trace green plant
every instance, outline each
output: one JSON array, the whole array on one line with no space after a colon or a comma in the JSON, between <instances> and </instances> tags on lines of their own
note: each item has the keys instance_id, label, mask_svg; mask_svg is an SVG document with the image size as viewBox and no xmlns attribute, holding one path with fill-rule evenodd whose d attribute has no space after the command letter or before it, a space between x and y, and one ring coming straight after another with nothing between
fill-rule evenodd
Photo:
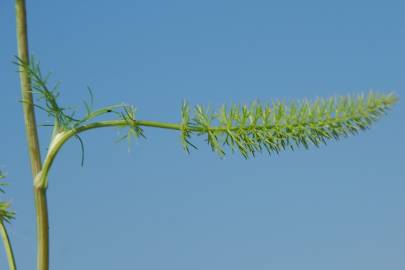
<instances>
[{"instance_id":1,"label":"green plant","mask_svg":"<svg viewBox=\"0 0 405 270\"><path fill-rule=\"evenodd\" d=\"M264 151L270 154L277 153L283 150L301 147L318 146L329 141L355 134L370 127L373 123L386 113L389 108L397 102L397 97L391 93L386 94L370 92L366 95L359 95L316 100L312 102L306 101L294 101L289 103L275 102L268 104L254 102L249 105L239 105L223 106L215 110L201 106L190 107L185 101L181 108L181 117L179 123L171 123L141 120L136 117L136 109L132 106L124 104L109 106L97 109L93 108L93 95L89 89L90 101L85 103L85 112L82 116L58 104L59 85L49 86L48 80L49 76L43 74L38 63L33 58L29 58L27 35L25 0L16 0L18 55L16 62L19 68L27 139L34 182L35 205L37 214L38 270L48 270L49 263L48 213L46 195L48 184L48 175L56 156L64 144L71 138L77 138L83 146L80 134L88 130L109 127L127 128L127 133L122 139L145 137L144 129L148 127L179 131L183 148L188 152L193 148L197 148L191 141L193 135L205 136L208 144L214 152L221 156L225 155L227 151L238 151L243 157L248 158ZM44 111L53 119L53 130L47 153L42 163L39 147L34 107ZM8 204L3 204L2 221L9 221L15 215L8 211ZM39 102L34 102L33 94L38 96ZM13 254L9 252L9 259L14 261ZM7 236L4 244L9 244Z\"/></svg>"}]
</instances>

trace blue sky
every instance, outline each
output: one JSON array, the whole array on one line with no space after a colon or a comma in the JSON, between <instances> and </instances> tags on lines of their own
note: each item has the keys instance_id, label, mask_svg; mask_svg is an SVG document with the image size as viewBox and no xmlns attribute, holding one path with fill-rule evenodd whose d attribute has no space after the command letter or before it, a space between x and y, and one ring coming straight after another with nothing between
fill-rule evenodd
<instances>
[{"instance_id":1,"label":"blue sky","mask_svg":"<svg viewBox=\"0 0 405 270\"><path fill-rule=\"evenodd\" d=\"M80 145L75 141L69 142L57 159L50 176L49 201L52 269L177 269L243 270L342 269L405 269L404 141L405 134L403 102L401 102L368 132L315 149L284 152L277 156L260 155L247 161L237 155L229 155L221 160L198 137L194 140L200 149L188 155L183 152L178 134L170 131L145 129L147 140L139 140L128 152L128 145L115 143L120 131L115 129L90 132L83 136L86 148L86 166L80 167ZM180 106L183 99L193 104L213 105L280 99L285 100L349 94L371 90L394 91L403 99L405 92L405 22L403 1L124 1L115 6L109 1L28 1L30 45L31 51L40 61L43 69L53 73L53 79L62 81L61 102L67 106L78 106L87 98L86 85L92 86L98 106L127 102L137 107L139 118L175 122L180 120ZM16 52L14 7L12 1L1 1L0 6L0 74L2 89L0 121L2 125L0 168L7 172L11 184L7 193L17 213L17 220L9 227L20 269L35 269L35 231L32 187L23 127L16 67L11 63ZM45 154L50 130L40 128L42 149ZM0 252L0 269L6 268L4 254ZM46 115L38 114L39 123L47 123Z\"/></svg>"}]
</instances>

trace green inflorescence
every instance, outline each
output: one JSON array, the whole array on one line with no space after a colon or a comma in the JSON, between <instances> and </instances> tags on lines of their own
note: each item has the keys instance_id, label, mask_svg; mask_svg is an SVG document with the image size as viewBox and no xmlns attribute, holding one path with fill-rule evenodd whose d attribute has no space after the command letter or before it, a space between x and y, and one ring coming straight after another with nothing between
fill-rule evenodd
<instances>
[{"instance_id":1,"label":"green inflorescence","mask_svg":"<svg viewBox=\"0 0 405 270\"><path fill-rule=\"evenodd\" d=\"M356 134L360 131L368 128L388 110L399 99L393 94L380 94L372 92L366 95L339 97L334 97L327 99L320 98L313 102L306 101L286 103L276 102L271 105L263 105L258 102L254 102L250 106L242 105L223 106L215 112L200 106L195 106L193 118L190 114L190 108L184 103L182 110L182 137L183 147L188 151L190 145L189 140L193 133L206 136L206 140L211 147L213 151L223 157L226 146L232 151L237 150L246 158L264 150L270 153L277 153L288 148L293 149L302 146L307 149L310 145L318 146L325 143L329 140L334 140Z\"/></svg>"}]
</instances>

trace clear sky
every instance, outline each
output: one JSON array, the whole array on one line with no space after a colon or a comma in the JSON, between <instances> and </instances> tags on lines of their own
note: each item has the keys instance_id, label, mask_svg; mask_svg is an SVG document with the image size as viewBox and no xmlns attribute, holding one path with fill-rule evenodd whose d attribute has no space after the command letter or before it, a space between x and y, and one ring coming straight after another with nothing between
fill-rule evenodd
<instances>
[{"instance_id":1,"label":"clear sky","mask_svg":"<svg viewBox=\"0 0 405 270\"><path fill-rule=\"evenodd\" d=\"M188 155L182 150L179 133L162 130L145 129L147 140L138 140L129 151L126 143L115 143L120 131L116 129L85 133L86 159L84 167L80 167L80 147L77 141L69 142L57 159L50 176L49 199L51 250L51 268L61 270L73 269L214 270L269 270L312 270L405 269L405 180L404 107L402 101L369 131L316 149L284 152L277 156L260 155L247 161L237 155L228 155L222 160L209 149L201 138L193 139L200 148ZM139 119L180 121L180 106L183 99L193 104L213 105L277 99L286 100L349 94L371 90L395 91L401 98L405 98L405 5L403 1L230 1L154 1L53 1L28 1L30 46L31 52L40 60L43 69L53 73L53 80L62 80L61 101L65 106L79 106L87 98L86 85L92 86L97 106L126 102L137 106ZM16 52L14 1L0 1L0 67L1 99L0 168L6 172L11 183L6 197L11 199L18 218L9 228L20 269L35 269L35 231L32 187L24 133L16 67L11 63ZM45 153L50 129L41 127L42 149ZM5 269L5 255L0 248L0 269ZM39 123L47 123L46 115L39 114Z\"/></svg>"}]
</instances>

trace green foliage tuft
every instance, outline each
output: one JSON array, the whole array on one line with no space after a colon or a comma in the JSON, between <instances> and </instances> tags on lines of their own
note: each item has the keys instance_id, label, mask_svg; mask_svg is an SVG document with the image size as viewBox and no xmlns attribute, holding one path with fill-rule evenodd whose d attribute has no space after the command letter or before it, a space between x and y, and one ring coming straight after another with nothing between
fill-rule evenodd
<instances>
[{"instance_id":1,"label":"green foliage tuft","mask_svg":"<svg viewBox=\"0 0 405 270\"><path fill-rule=\"evenodd\" d=\"M83 102L85 114L82 117L74 116L78 113L70 108L65 108L59 105L58 100L60 94L59 91L60 84L58 83L51 87L48 86L49 80L51 74L43 75L39 64L34 57L31 57L29 65L28 65L18 58L14 63L21 69L27 69L31 81L33 92L38 98L38 104L34 104L35 107L47 113L49 117L53 118L54 124L50 126L54 126L53 137L58 133L78 128L84 125L92 123L94 119L108 114L116 116L128 124L124 127L128 128L127 134L118 140L119 141L126 139L130 145L132 137L133 138L145 137L143 130L140 126L134 124L136 109L132 106L121 104L104 107L100 109L94 109L94 96L90 87L87 87L90 100ZM81 163L83 166L84 160L84 143L80 136L76 134L74 137L79 141L82 154ZM42 103L44 105L38 105Z\"/></svg>"},{"instance_id":2,"label":"green foliage tuft","mask_svg":"<svg viewBox=\"0 0 405 270\"><path fill-rule=\"evenodd\" d=\"M60 94L59 91L60 82L56 83L52 88L48 86L51 74L43 75L39 64L34 57L31 57L30 64L25 63L24 61L17 57L17 59L14 63L21 69L19 71L26 70L31 80L32 90L33 94L38 96L39 101L43 101L44 105L32 104L37 108L45 112L54 119L56 129L61 130L66 130L70 128L72 124L77 121L74 117L73 119L74 112L70 113L67 113L68 109L62 107L58 104L57 100ZM24 100L21 102L25 102Z\"/></svg>"},{"instance_id":3,"label":"green foliage tuft","mask_svg":"<svg viewBox=\"0 0 405 270\"><path fill-rule=\"evenodd\" d=\"M10 223L12 219L16 218L15 217L15 213L9 210L10 208L10 203L8 202L0 201L0 222L5 222ZM1 187L7 186L7 183L4 182L0 182L0 189L0 193L4 193L4 189ZM0 181L1 181L1 179L5 178L5 176L0 170Z\"/></svg>"},{"instance_id":4,"label":"green foliage tuft","mask_svg":"<svg viewBox=\"0 0 405 270\"><path fill-rule=\"evenodd\" d=\"M59 105L58 100L60 93L59 91L60 83L56 83L52 88L48 86L51 74L43 75L39 64L34 57L31 57L29 65L28 65L18 58L14 63L21 69L27 69L31 81L33 92L38 98L39 103L45 103L42 105L34 104L35 107L45 112L54 119L55 133L76 128L87 123L92 120L100 116L107 114L113 114L121 116L127 113L128 105L122 104L104 107L104 108L96 110L93 109L94 105L94 98L93 93L90 87L87 87L90 99L88 102L84 101L85 116L79 117L75 117L77 112L70 108L66 108Z\"/></svg>"},{"instance_id":5,"label":"green foliage tuft","mask_svg":"<svg viewBox=\"0 0 405 270\"><path fill-rule=\"evenodd\" d=\"M127 134L122 137L117 141L121 141L126 139L129 145L131 145L131 142L132 138L137 139L140 137L145 138L144 132L142 128L138 125L135 124L136 114L136 109L132 106L126 105L123 107L123 111L120 114L120 118L125 121L126 125L122 127L127 129Z\"/></svg>"}]
</instances>

